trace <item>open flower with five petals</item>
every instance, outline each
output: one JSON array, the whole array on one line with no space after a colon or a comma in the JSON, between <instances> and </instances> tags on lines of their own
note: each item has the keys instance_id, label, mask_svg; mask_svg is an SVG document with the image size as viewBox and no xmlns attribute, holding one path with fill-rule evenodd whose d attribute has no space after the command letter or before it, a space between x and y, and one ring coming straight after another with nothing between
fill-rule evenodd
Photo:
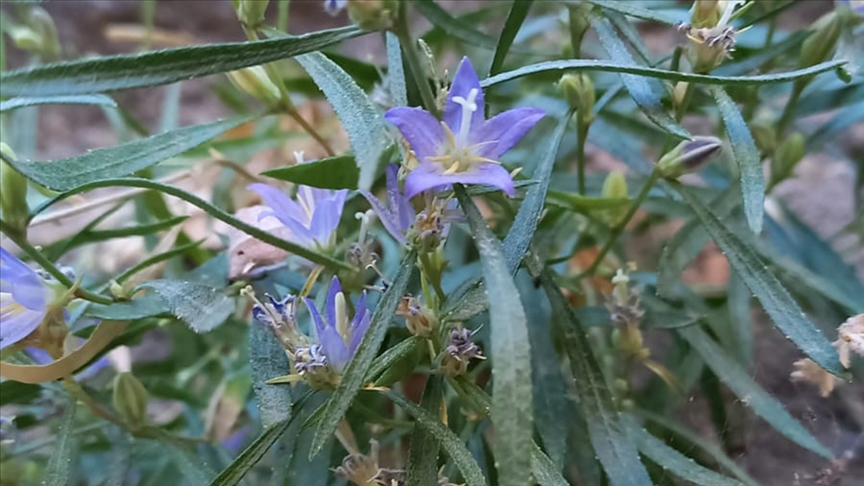
<instances>
[{"instance_id":1,"label":"open flower with five petals","mask_svg":"<svg viewBox=\"0 0 864 486\"><path fill-rule=\"evenodd\" d=\"M484 98L481 85L472 64L466 56L461 62L455 75L447 97L441 122L431 114L421 108L397 107L390 110L384 115L386 120L396 126L408 142L420 164L408 174L405 183L405 197L410 198L424 191L443 188L458 183L469 185L481 184L493 186L512 196L514 192L514 184L511 175L499 162L500 157L518 143L537 122L544 116L544 112L535 108L519 108L505 111L485 121L484 112Z\"/></svg>"}]
</instances>

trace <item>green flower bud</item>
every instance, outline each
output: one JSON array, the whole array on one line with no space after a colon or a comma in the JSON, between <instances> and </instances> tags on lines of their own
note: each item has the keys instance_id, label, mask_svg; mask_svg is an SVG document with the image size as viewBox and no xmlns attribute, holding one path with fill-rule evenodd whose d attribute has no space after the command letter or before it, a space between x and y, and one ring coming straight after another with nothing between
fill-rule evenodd
<instances>
[{"instance_id":1,"label":"green flower bud","mask_svg":"<svg viewBox=\"0 0 864 486\"><path fill-rule=\"evenodd\" d=\"M570 107L576 109L583 114L583 119L589 121L593 118L593 108L596 100L595 89L593 84L588 76L581 74L569 74L562 76L559 82L559 87L563 92Z\"/></svg>"},{"instance_id":2,"label":"green flower bud","mask_svg":"<svg viewBox=\"0 0 864 486\"><path fill-rule=\"evenodd\" d=\"M750 124L750 129L757 147L763 155L773 153L776 147L777 142L776 137L776 133L773 126L765 123L755 122Z\"/></svg>"},{"instance_id":3,"label":"green flower bud","mask_svg":"<svg viewBox=\"0 0 864 486\"><path fill-rule=\"evenodd\" d=\"M264 21L265 17L265 13L269 3L269 0L241 0L234 2L237 13L238 19L246 26L253 29L257 29Z\"/></svg>"},{"instance_id":4,"label":"green flower bud","mask_svg":"<svg viewBox=\"0 0 864 486\"><path fill-rule=\"evenodd\" d=\"M792 176L793 171L804 155L805 151L805 140L803 135L799 133L793 133L784 140L777 148L770 162L771 173L769 187L772 187L778 183Z\"/></svg>"},{"instance_id":5,"label":"green flower bud","mask_svg":"<svg viewBox=\"0 0 864 486\"><path fill-rule=\"evenodd\" d=\"M839 15L835 10L824 15L812 25L812 30L815 32L807 38L802 45L801 54L799 61L799 68L804 68L812 66L827 60L829 56L833 51L842 32L845 16Z\"/></svg>"},{"instance_id":6,"label":"green flower bud","mask_svg":"<svg viewBox=\"0 0 864 486\"><path fill-rule=\"evenodd\" d=\"M590 22L588 16L593 6L585 2L569 8L569 21L572 55L578 57L581 55L581 44L585 34L590 27Z\"/></svg>"},{"instance_id":7,"label":"green flower bud","mask_svg":"<svg viewBox=\"0 0 864 486\"><path fill-rule=\"evenodd\" d=\"M371 31L383 30L392 28L397 14L397 5L395 1L391 0L349 0L347 6L349 18L355 23L363 29Z\"/></svg>"},{"instance_id":8,"label":"green flower bud","mask_svg":"<svg viewBox=\"0 0 864 486\"><path fill-rule=\"evenodd\" d=\"M278 104L281 100L281 94L279 88L272 82L263 66L259 65L238 70L227 73L230 82L239 89L251 95L267 106L272 106Z\"/></svg>"},{"instance_id":9,"label":"green flower bud","mask_svg":"<svg viewBox=\"0 0 864 486\"><path fill-rule=\"evenodd\" d=\"M29 20L29 24L39 36L41 47L40 52L44 60L50 61L59 58L61 50L56 27L50 15L43 9L39 7L33 7L30 11Z\"/></svg>"},{"instance_id":10,"label":"green flower bud","mask_svg":"<svg viewBox=\"0 0 864 486\"><path fill-rule=\"evenodd\" d=\"M722 6L718 0L695 0L691 12L690 24L696 28L713 27L717 25L723 12Z\"/></svg>"},{"instance_id":11,"label":"green flower bud","mask_svg":"<svg viewBox=\"0 0 864 486\"><path fill-rule=\"evenodd\" d=\"M657 163L656 167L661 177L675 179L684 174L695 172L701 169L722 151L722 143L718 138L711 136L697 136L690 140L685 140L661 158Z\"/></svg>"},{"instance_id":12,"label":"green flower bud","mask_svg":"<svg viewBox=\"0 0 864 486\"><path fill-rule=\"evenodd\" d=\"M616 171L612 171L608 175L604 182L602 189L602 198L615 199L627 198L628 194L628 186L623 173ZM600 217L611 225L619 223L629 209L623 206L605 210Z\"/></svg>"},{"instance_id":13,"label":"green flower bud","mask_svg":"<svg viewBox=\"0 0 864 486\"><path fill-rule=\"evenodd\" d=\"M27 27L22 27L13 27L8 30L8 34L12 39L16 46L20 49L33 52L39 52L42 48L42 40L38 33Z\"/></svg>"},{"instance_id":14,"label":"green flower bud","mask_svg":"<svg viewBox=\"0 0 864 486\"><path fill-rule=\"evenodd\" d=\"M12 228L20 234L25 235L29 219L29 209L27 203L27 196L28 184L26 178L4 161L0 159L0 211L4 220ZM0 151L6 159L16 160L14 152L5 144L0 141Z\"/></svg>"},{"instance_id":15,"label":"green flower bud","mask_svg":"<svg viewBox=\"0 0 864 486\"><path fill-rule=\"evenodd\" d=\"M139 428L145 425L147 420L146 414L148 398L148 394L146 389L136 377L130 372L124 372L119 374L115 377L113 395L112 399L114 407L122 417L127 424L134 428Z\"/></svg>"}]
</instances>

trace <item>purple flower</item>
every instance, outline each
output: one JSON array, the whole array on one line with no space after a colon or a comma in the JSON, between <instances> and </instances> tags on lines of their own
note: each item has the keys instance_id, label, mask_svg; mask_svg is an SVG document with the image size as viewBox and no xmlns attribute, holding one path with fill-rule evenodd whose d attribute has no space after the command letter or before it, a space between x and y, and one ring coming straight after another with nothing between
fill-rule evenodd
<instances>
[{"instance_id":1,"label":"purple flower","mask_svg":"<svg viewBox=\"0 0 864 486\"><path fill-rule=\"evenodd\" d=\"M51 297L51 292L36 272L16 257L0 247L0 350L24 339L37 329L46 315L48 303Z\"/></svg>"},{"instance_id":2,"label":"purple flower","mask_svg":"<svg viewBox=\"0 0 864 486\"><path fill-rule=\"evenodd\" d=\"M850 9L859 15L864 15L864 0L835 0L835 3L839 5L843 5Z\"/></svg>"},{"instance_id":3,"label":"purple flower","mask_svg":"<svg viewBox=\"0 0 864 486\"><path fill-rule=\"evenodd\" d=\"M369 325L371 316L366 306L366 294L363 292L356 306L354 317L349 321L345 297L343 293L338 278L334 277L331 282L325 305L325 317L321 316L314 304L309 298L304 298L305 303L309 310L315 326L318 344L305 348L297 350L295 363L298 373L302 374L306 371L313 371L327 364L335 373L341 373L355 353Z\"/></svg>"},{"instance_id":4,"label":"purple flower","mask_svg":"<svg viewBox=\"0 0 864 486\"><path fill-rule=\"evenodd\" d=\"M484 97L478 77L467 56L461 62L455 75L447 97L441 123L429 112L419 108L397 107L390 110L385 114L385 119L397 127L410 145L420 164L407 176L405 183L405 197L410 198L426 190L441 188L457 183L466 184L482 184L497 187L509 195L514 195L514 186L512 178L506 169L501 166L498 159L520 141L529 130L546 114L537 108L519 108L503 112L488 120L484 119Z\"/></svg>"},{"instance_id":5,"label":"purple flower","mask_svg":"<svg viewBox=\"0 0 864 486\"><path fill-rule=\"evenodd\" d=\"M314 188L307 186L299 186L296 201L291 199L281 191L274 187L263 183L254 183L247 187L259 194L272 211L263 213L259 216L259 220L268 216L275 216L289 231L288 239L300 245L311 248L327 249L332 247L335 242L335 231L339 223L348 190L340 190L336 191Z\"/></svg>"},{"instance_id":6,"label":"purple flower","mask_svg":"<svg viewBox=\"0 0 864 486\"><path fill-rule=\"evenodd\" d=\"M360 192L368 201L386 229L397 241L403 245L407 243L405 234L414 222L416 217L416 213L409 200L400 189L397 178L398 168L395 164L389 164L386 171L387 205L367 191Z\"/></svg>"},{"instance_id":7,"label":"purple flower","mask_svg":"<svg viewBox=\"0 0 864 486\"><path fill-rule=\"evenodd\" d=\"M348 0L324 0L324 9L329 15L333 16L337 16L348 4Z\"/></svg>"}]
</instances>

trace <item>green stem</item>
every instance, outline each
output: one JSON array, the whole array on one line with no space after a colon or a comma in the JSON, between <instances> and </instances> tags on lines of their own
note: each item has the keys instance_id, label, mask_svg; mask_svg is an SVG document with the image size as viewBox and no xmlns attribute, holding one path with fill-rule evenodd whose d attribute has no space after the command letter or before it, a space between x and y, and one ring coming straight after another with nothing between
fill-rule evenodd
<instances>
[{"instance_id":1,"label":"green stem","mask_svg":"<svg viewBox=\"0 0 864 486\"><path fill-rule=\"evenodd\" d=\"M578 184L579 195L584 196L586 192L585 175L586 158L585 151L585 147L591 122L586 121L586 116L593 116L591 113L587 114L580 110L577 114L577 156Z\"/></svg>"},{"instance_id":2,"label":"green stem","mask_svg":"<svg viewBox=\"0 0 864 486\"><path fill-rule=\"evenodd\" d=\"M155 0L145 0L142 4L142 21L144 29L144 36L141 42L140 49L142 51L146 51L150 50L152 43L152 35L154 27L155 9Z\"/></svg>"},{"instance_id":3,"label":"green stem","mask_svg":"<svg viewBox=\"0 0 864 486\"><path fill-rule=\"evenodd\" d=\"M287 33L288 27L289 14L290 0L279 0L278 4L278 8L277 27L280 31Z\"/></svg>"},{"instance_id":4,"label":"green stem","mask_svg":"<svg viewBox=\"0 0 864 486\"><path fill-rule=\"evenodd\" d=\"M424 253L420 252L418 256L420 260L422 269L426 277L431 284L436 294L438 301L442 302L446 300L446 294L441 286L440 278L441 274L440 270L435 269L428 253ZM435 308L437 308L437 304L436 302Z\"/></svg>"},{"instance_id":5,"label":"green stem","mask_svg":"<svg viewBox=\"0 0 864 486\"><path fill-rule=\"evenodd\" d=\"M282 110L293 119L318 143L322 146L329 157L335 156L335 152L329 144L298 112L291 101L289 93L273 63L268 63L263 66L272 83L279 89ZM255 41L259 39L255 30L243 24L242 27L249 41Z\"/></svg>"},{"instance_id":6,"label":"green stem","mask_svg":"<svg viewBox=\"0 0 864 486\"><path fill-rule=\"evenodd\" d=\"M655 169L650 175L648 179L638 195L631 205L623 219L611 229L612 231L608 239L589 268L577 276L577 280L594 274L604 259L637 211L641 205L646 199L651 190L659 178L659 172Z\"/></svg>"},{"instance_id":7,"label":"green stem","mask_svg":"<svg viewBox=\"0 0 864 486\"><path fill-rule=\"evenodd\" d=\"M782 137L787 126L791 119L792 113L803 90L805 83L795 82L792 92L776 125L775 132L777 137Z\"/></svg>"},{"instance_id":8,"label":"green stem","mask_svg":"<svg viewBox=\"0 0 864 486\"><path fill-rule=\"evenodd\" d=\"M399 2L400 10L397 21L395 23L393 32L397 37L402 47L403 53L417 85L424 105L429 112L438 118L439 114L435 100L436 98L426 78L415 42L411 38L408 28L405 7L406 2Z\"/></svg>"},{"instance_id":9,"label":"green stem","mask_svg":"<svg viewBox=\"0 0 864 486\"><path fill-rule=\"evenodd\" d=\"M0 230L14 243L58 281L67 288L72 289L76 284L61 271L46 257L37 249L28 242L24 236L17 232L6 223L0 219ZM111 304L115 301L107 297L91 292L79 287L75 289L75 296L90 301L102 304Z\"/></svg>"}]
</instances>

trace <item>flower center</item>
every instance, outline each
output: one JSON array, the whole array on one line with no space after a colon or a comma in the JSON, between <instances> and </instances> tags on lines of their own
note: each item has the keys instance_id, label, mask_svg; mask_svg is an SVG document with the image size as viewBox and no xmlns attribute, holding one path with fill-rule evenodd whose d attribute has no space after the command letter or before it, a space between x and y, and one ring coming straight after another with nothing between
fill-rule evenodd
<instances>
[{"instance_id":1,"label":"flower center","mask_svg":"<svg viewBox=\"0 0 864 486\"><path fill-rule=\"evenodd\" d=\"M452 101L460 105L462 109L459 131L455 135L450 127L442 121L443 127L447 136L447 140L443 155L428 157L431 161L440 162L445 168L444 175L449 175L458 172L464 172L477 163L497 163L499 162L475 154L476 149L482 145L495 142L490 141L469 145L472 115L479 109L476 100L479 90L473 87L469 92L467 98L460 96L453 96Z\"/></svg>"}]
</instances>

